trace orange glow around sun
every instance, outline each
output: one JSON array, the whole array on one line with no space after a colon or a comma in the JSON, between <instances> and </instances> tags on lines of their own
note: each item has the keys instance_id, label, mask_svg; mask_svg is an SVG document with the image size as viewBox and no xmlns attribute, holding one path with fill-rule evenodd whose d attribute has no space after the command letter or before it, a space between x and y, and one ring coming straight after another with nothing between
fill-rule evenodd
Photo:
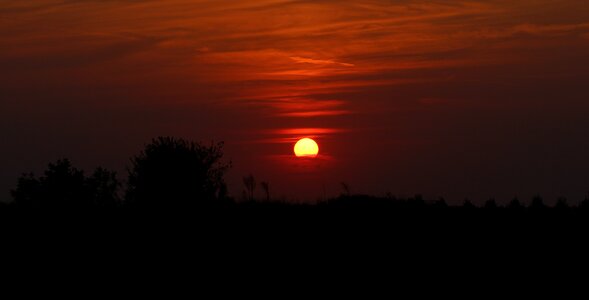
<instances>
[{"instance_id":1,"label":"orange glow around sun","mask_svg":"<svg viewBox=\"0 0 589 300\"><path fill-rule=\"evenodd\" d=\"M309 157L313 158L317 156L319 151L319 148L317 143L313 140L309 138L303 138L298 141L294 147L294 152L297 157Z\"/></svg>"}]
</instances>

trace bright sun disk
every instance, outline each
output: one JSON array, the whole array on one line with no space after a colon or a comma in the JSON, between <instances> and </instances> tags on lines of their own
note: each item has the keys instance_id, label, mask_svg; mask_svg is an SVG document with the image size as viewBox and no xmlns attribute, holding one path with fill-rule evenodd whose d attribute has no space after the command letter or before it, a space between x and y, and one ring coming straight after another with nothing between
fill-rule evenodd
<instances>
[{"instance_id":1,"label":"bright sun disk","mask_svg":"<svg viewBox=\"0 0 589 300\"><path fill-rule=\"evenodd\" d=\"M295 144L294 148L294 152L297 157L315 157L318 155L319 149L318 144L313 140L309 138L304 138L300 140Z\"/></svg>"}]
</instances>

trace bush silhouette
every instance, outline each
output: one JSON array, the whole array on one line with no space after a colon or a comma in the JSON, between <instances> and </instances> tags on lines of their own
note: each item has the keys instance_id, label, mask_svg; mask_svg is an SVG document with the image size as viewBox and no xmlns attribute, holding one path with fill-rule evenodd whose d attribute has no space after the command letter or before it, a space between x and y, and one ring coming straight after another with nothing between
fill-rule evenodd
<instances>
[{"instance_id":1,"label":"bush silhouette","mask_svg":"<svg viewBox=\"0 0 589 300\"><path fill-rule=\"evenodd\" d=\"M529 207L530 210L536 212L542 212L545 208L546 210L546 205L545 205L543 200L540 196L536 196L534 197L533 197L532 201Z\"/></svg>"},{"instance_id":2,"label":"bush silhouette","mask_svg":"<svg viewBox=\"0 0 589 300\"><path fill-rule=\"evenodd\" d=\"M525 208L522 204L517 197L515 198L513 198L508 205L507 208L511 210L511 211L518 212L524 209Z\"/></svg>"},{"instance_id":3,"label":"bush silhouette","mask_svg":"<svg viewBox=\"0 0 589 300\"><path fill-rule=\"evenodd\" d=\"M557 204L556 202L555 207L556 209L561 211L568 210L570 207L566 198L562 197L559 197L557 200Z\"/></svg>"},{"instance_id":4,"label":"bush silhouette","mask_svg":"<svg viewBox=\"0 0 589 300\"><path fill-rule=\"evenodd\" d=\"M129 170L128 187L126 195L126 199L130 205L144 207L157 208L166 208L194 206L210 203L217 199L224 197L226 189L223 177L231 164L221 162L223 155L223 143L213 144L209 146L204 146L198 143L170 137L160 137L152 140L140 154L131 159L132 165Z\"/></svg>"}]
</instances>

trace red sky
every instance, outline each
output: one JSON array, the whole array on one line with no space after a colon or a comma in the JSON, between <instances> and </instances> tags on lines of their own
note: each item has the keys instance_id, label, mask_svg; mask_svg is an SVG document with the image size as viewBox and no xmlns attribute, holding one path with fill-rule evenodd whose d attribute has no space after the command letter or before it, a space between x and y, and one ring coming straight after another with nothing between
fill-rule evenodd
<instances>
[{"instance_id":1,"label":"red sky","mask_svg":"<svg viewBox=\"0 0 589 300\"><path fill-rule=\"evenodd\" d=\"M342 180L356 193L440 196L459 202L466 197L482 201L491 196L505 201L516 195L525 199L537 193L553 198L562 195L578 200L589 191L589 134L589 7L585 0L459 1L319 1L274 0L240 1L169 0L163 1L8 1L0 0L0 189L5 191L14 186L21 171L41 171L48 162L66 156L85 169L101 164L124 173L129 158L154 136L171 135L202 141L223 140L234 167L228 176L232 195L241 196L241 177L252 172L260 180L268 180L275 196L306 201L339 194ZM292 147L298 137L314 136L321 147L320 159L310 162L293 159ZM2 192L0 199L8 199L8 192Z\"/></svg>"}]
</instances>

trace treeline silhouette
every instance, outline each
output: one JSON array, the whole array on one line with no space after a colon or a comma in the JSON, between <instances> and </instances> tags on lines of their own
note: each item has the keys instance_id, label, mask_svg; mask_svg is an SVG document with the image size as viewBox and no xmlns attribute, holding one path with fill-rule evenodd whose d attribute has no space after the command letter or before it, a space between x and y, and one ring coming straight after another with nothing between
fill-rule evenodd
<instances>
[{"instance_id":1,"label":"treeline silhouette","mask_svg":"<svg viewBox=\"0 0 589 300\"><path fill-rule=\"evenodd\" d=\"M128 178L126 184L121 183L115 172L99 167L89 176L72 165L68 159L61 159L54 163L50 163L42 176L38 177L31 173L24 174L18 179L16 189L10 191L14 201L6 207L31 210L96 210L128 208L139 209L183 209L189 207L217 204L227 199L227 190L223 177L231 164L221 162L223 156L222 143L206 146L196 143L170 137L160 137L155 139L142 151L131 159L131 165L128 169Z\"/></svg>"},{"instance_id":2,"label":"treeline silhouette","mask_svg":"<svg viewBox=\"0 0 589 300\"><path fill-rule=\"evenodd\" d=\"M428 222L448 220L468 220L477 221L486 219L505 220L559 220L586 219L589 214L589 197L571 206L565 198L560 198L553 207L546 205L541 197L534 197L528 206L517 198L512 200L506 205L499 205L495 199L490 199L480 207L467 200L461 205L448 205L444 199L426 200L419 195L404 199L389 195L382 197L351 194L349 184L342 183L342 192L340 196L310 204L272 200L270 181L259 182L263 196L256 199L257 180L251 174L243 178L244 188L241 198L235 199L228 194L224 177L232 164L223 160L223 143L206 145L172 137L160 137L152 140L139 154L131 158L126 182L122 182L115 172L99 167L87 175L65 158L49 164L43 175L38 177L31 173L24 174L18 179L16 188L11 191L13 202L0 205L0 212L49 212L54 215L61 214L119 212L125 213L148 212L170 216L175 214L208 216L228 214L239 217L256 215L277 219L287 216L303 216L317 220L324 217L366 221L383 220L420 220Z\"/></svg>"}]
</instances>

